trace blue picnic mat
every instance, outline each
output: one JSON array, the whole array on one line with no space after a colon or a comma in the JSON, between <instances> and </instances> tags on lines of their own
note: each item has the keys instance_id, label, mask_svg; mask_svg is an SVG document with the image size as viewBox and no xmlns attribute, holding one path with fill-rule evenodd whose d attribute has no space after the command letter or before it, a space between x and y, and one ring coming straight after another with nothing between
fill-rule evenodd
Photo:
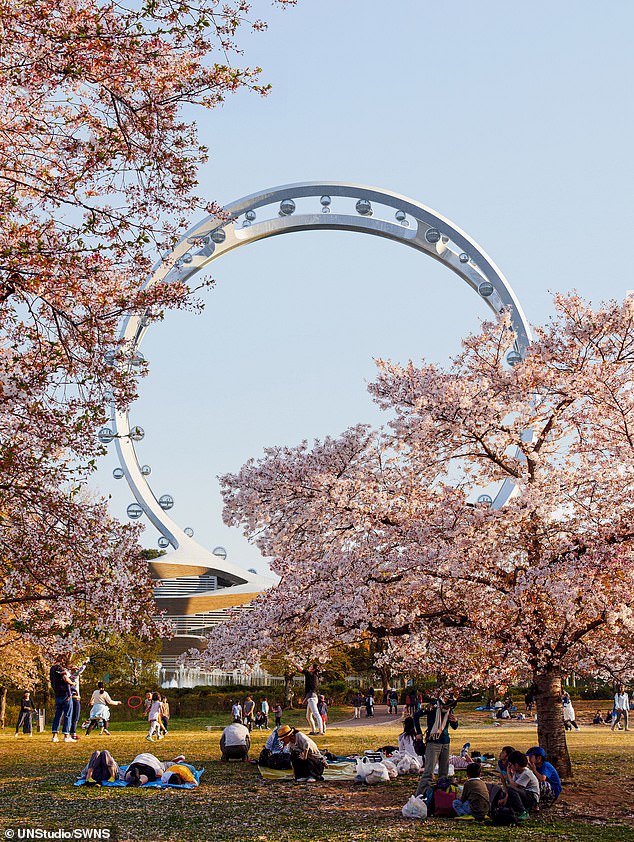
<instances>
[{"instance_id":1,"label":"blue picnic mat","mask_svg":"<svg viewBox=\"0 0 634 842\"><path fill-rule=\"evenodd\" d=\"M200 783L200 779L204 771L204 767L198 770L189 764L181 763L180 765L185 766L191 770L196 780L196 783L175 784L164 783L159 779L155 781L142 784L140 788L162 788L193 789ZM103 781L100 786L109 787L125 787L129 785L123 780L116 780L114 781ZM78 778L73 785L80 786L87 784L85 778ZM121 772L125 772L128 768L128 765L119 767Z\"/></svg>"}]
</instances>

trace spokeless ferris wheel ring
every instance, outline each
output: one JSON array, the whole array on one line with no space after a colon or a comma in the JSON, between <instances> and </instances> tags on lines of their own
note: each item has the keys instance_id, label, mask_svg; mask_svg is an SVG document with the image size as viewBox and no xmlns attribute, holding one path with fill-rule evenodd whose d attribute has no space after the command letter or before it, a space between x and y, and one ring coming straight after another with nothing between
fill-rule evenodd
<instances>
[{"instance_id":1,"label":"spokeless ferris wheel ring","mask_svg":"<svg viewBox=\"0 0 634 842\"><path fill-rule=\"evenodd\" d=\"M495 313L509 312L516 339L506 358L510 366L520 362L531 340L530 327L512 288L488 255L464 232L443 216L413 200L386 190L339 182L296 183L268 189L243 198L227 206L222 217L208 216L191 228L171 252L155 265L143 288L149 288L159 281L187 281L212 262L231 250L268 237L299 231L326 229L352 231L380 236L413 248L435 259L459 275ZM106 428L100 432L101 441L107 442L114 438L122 467L114 470L117 478L125 477L136 499L128 508L128 516L135 519L145 514L160 532L159 546L180 549L199 560L208 559L230 583L255 589L271 582L229 563L221 547L211 552L194 541L190 529L181 529L168 514L174 503L170 494L155 497L148 483L149 466L139 464L133 444L145 435L141 427L131 426L127 411L112 408L113 430ZM123 364L134 367L143 359L138 349L149 325L148 314L128 316L123 322L120 336L125 342L130 355ZM514 482L505 479L493 499L483 494L482 500L500 508L514 492Z\"/></svg>"}]
</instances>

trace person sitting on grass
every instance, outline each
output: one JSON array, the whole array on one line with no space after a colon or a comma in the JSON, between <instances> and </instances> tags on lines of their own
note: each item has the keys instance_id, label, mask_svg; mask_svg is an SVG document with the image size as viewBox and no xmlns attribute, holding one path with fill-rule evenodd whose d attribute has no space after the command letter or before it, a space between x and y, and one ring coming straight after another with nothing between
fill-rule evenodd
<instances>
[{"instance_id":1,"label":"person sitting on grass","mask_svg":"<svg viewBox=\"0 0 634 842\"><path fill-rule=\"evenodd\" d=\"M281 726L277 726L270 734L260 755L258 763L262 766L279 769L288 769L292 768L290 753L290 746L283 743L279 736L279 731Z\"/></svg>"},{"instance_id":2,"label":"person sitting on grass","mask_svg":"<svg viewBox=\"0 0 634 842\"><path fill-rule=\"evenodd\" d=\"M498 759L496 770L501 776L503 785L506 785L508 778L508 761L510 754L516 750L511 746L504 746L501 750Z\"/></svg>"},{"instance_id":3,"label":"person sitting on grass","mask_svg":"<svg viewBox=\"0 0 634 842\"><path fill-rule=\"evenodd\" d=\"M508 775L506 796L500 800L500 805L505 804L513 810L519 820L529 819L529 811L539 803L539 782L532 770L528 766L528 760L525 754L516 750L509 755L508 760L507 775Z\"/></svg>"},{"instance_id":4,"label":"person sitting on grass","mask_svg":"<svg viewBox=\"0 0 634 842\"><path fill-rule=\"evenodd\" d=\"M249 758L250 740L250 736L248 728L244 725L240 719L235 719L235 721L224 729L220 738L221 760L226 762L231 759L238 759L248 762Z\"/></svg>"},{"instance_id":5,"label":"person sitting on grass","mask_svg":"<svg viewBox=\"0 0 634 842\"><path fill-rule=\"evenodd\" d=\"M604 721L602 714L600 710L597 710L593 718L592 723L594 725L601 725L605 724Z\"/></svg>"},{"instance_id":6,"label":"person sitting on grass","mask_svg":"<svg viewBox=\"0 0 634 842\"><path fill-rule=\"evenodd\" d=\"M290 747L291 759L295 780L303 782L310 782L323 779L323 772L328 762L323 758L319 749L312 739L305 734L287 725L283 725L278 730L278 736L284 745Z\"/></svg>"},{"instance_id":7,"label":"person sitting on grass","mask_svg":"<svg viewBox=\"0 0 634 842\"><path fill-rule=\"evenodd\" d=\"M461 796L453 801L453 808L459 818L471 817L476 820L482 821L487 816L490 806L489 792L486 785L481 779L481 764L473 762L468 764L466 771L468 779L463 788Z\"/></svg>"},{"instance_id":8,"label":"person sitting on grass","mask_svg":"<svg viewBox=\"0 0 634 842\"><path fill-rule=\"evenodd\" d=\"M554 802L559 796L562 790L562 785L560 777L555 767L546 760L546 751L538 746L528 748L526 755L529 762L530 768L539 782L540 786L540 804L543 806L548 806Z\"/></svg>"},{"instance_id":9,"label":"person sitting on grass","mask_svg":"<svg viewBox=\"0 0 634 842\"><path fill-rule=\"evenodd\" d=\"M416 750L416 741L418 740L422 750L423 743L421 738L416 731L414 719L411 715L403 719L403 732L398 735L398 749L401 754L406 754L420 758Z\"/></svg>"}]
</instances>

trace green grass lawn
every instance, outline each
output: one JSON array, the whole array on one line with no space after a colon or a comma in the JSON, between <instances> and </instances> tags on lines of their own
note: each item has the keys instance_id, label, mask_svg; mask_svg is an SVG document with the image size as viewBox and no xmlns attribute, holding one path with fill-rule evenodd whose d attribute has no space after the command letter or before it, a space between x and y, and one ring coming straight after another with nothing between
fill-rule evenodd
<instances>
[{"instance_id":1,"label":"green grass lawn","mask_svg":"<svg viewBox=\"0 0 634 842\"><path fill-rule=\"evenodd\" d=\"M260 777L256 766L235 762L221 765L218 741L221 726L228 722L225 714L211 714L200 720L173 720L170 736L150 749L163 760L184 752L189 762L205 768L201 786L193 791L121 789L73 787L73 780L95 748L107 747L122 765L130 761L134 755L149 748L144 722L113 723L111 738L94 735L75 744L50 743L50 733L15 740L9 728L0 737L0 833L29 827L51 829L110 828L118 840L208 840L214 842L385 842L408 840L545 840L551 838L581 842L627 842L634 839L634 733L611 733L609 729L585 727L568 738L575 765L575 780L566 786L559 802L549 811L516 829L509 830L447 820L404 820L399 811L416 786L416 778L409 776L373 788L351 783L296 784L289 782L267 783ZM486 719L465 711L462 725L452 741L457 751L465 740L482 751L497 751L506 742L524 749L535 743L535 726L523 723L495 729ZM396 725L333 729L317 742L337 755L395 742L400 728ZM257 757L267 733L254 731L252 756ZM303 725L302 711L285 715L285 722ZM348 715L348 711L333 711L333 719Z\"/></svg>"}]
</instances>

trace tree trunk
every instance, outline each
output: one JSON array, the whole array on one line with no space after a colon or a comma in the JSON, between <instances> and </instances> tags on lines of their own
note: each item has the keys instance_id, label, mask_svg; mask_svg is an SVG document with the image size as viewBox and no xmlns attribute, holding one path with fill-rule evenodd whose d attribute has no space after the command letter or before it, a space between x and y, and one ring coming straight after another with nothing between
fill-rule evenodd
<instances>
[{"instance_id":1,"label":"tree trunk","mask_svg":"<svg viewBox=\"0 0 634 842\"><path fill-rule=\"evenodd\" d=\"M391 688L391 669L385 666L380 668L380 672L383 694L383 698L386 699L389 691Z\"/></svg>"},{"instance_id":2,"label":"tree trunk","mask_svg":"<svg viewBox=\"0 0 634 842\"><path fill-rule=\"evenodd\" d=\"M292 689L292 685L294 674L286 674L284 677L284 703L283 707L286 709L293 709L293 701L294 693Z\"/></svg>"},{"instance_id":3,"label":"tree trunk","mask_svg":"<svg viewBox=\"0 0 634 842\"><path fill-rule=\"evenodd\" d=\"M5 725L6 711L7 687L0 687L0 728L4 729Z\"/></svg>"},{"instance_id":4,"label":"tree trunk","mask_svg":"<svg viewBox=\"0 0 634 842\"><path fill-rule=\"evenodd\" d=\"M533 675L536 689L536 705L538 721L538 744L547 751L548 759L556 768L562 779L569 779L573 777L572 767L567 745L563 717L561 672L553 670Z\"/></svg>"}]
</instances>

